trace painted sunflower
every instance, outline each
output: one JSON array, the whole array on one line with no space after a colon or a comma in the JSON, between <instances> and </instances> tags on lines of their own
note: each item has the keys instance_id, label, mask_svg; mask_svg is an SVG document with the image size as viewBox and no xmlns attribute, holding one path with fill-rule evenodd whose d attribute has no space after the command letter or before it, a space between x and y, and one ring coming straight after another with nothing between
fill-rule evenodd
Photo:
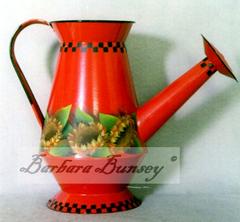
<instances>
[{"instance_id":1,"label":"painted sunflower","mask_svg":"<svg viewBox=\"0 0 240 222\"><path fill-rule=\"evenodd\" d=\"M88 124L84 123L79 123L77 127L76 127L69 133L68 138L68 142L72 149L75 154L81 156L85 156L93 153L96 149L96 148L104 146L106 138L106 130L102 124L93 122L93 123Z\"/></svg>"},{"instance_id":2,"label":"painted sunflower","mask_svg":"<svg viewBox=\"0 0 240 222\"><path fill-rule=\"evenodd\" d=\"M120 117L118 121L116 123L111 130L110 135L110 147L112 147L112 151L114 154L124 152L124 149L119 149L114 147L122 147L122 148L131 146L133 143L133 136L135 135L134 122L130 115L125 115L127 116Z\"/></svg>"},{"instance_id":3,"label":"painted sunflower","mask_svg":"<svg viewBox=\"0 0 240 222\"><path fill-rule=\"evenodd\" d=\"M59 121L54 117L49 117L45 125L44 126L42 133L41 140L41 145L44 149L48 150L49 148L57 146L60 141L62 137L62 131L63 127L60 121Z\"/></svg>"}]
</instances>

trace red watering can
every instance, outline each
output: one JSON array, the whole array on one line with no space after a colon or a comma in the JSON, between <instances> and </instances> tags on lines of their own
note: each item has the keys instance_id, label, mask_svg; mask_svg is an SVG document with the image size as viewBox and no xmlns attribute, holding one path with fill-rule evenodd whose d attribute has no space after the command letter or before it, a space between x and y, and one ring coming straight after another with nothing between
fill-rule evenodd
<instances>
[{"instance_id":1,"label":"red watering can","mask_svg":"<svg viewBox=\"0 0 240 222\"><path fill-rule=\"evenodd\" d=\"M15 33L11 41L10 52L12 63L42 129L41 144L41 154L49 164L69 159L74 163L89 163L96 165L115 155L122 164L130 164L137 163L144 154L144 143L213 75L217 71L226 76L236 79L221 53L203 37L206 57L166 88L144 104L138 107L138 105L131 75L125 41L132 25L133 21L103 21L105 20L59 21L48 22L38 19L33 19L22 24ZM45 119L34 96L15 57L14 48L16 38L23 29L32 24L41 24L50 26L56 33L61 45L52 89ZM77 183L73 177L71 182L64 182L66 174L53 173L62 190L48 202L48 207L56 211L75 213L103 213L128 210L137 207L141 203L127 190L127 183L112 183L108 182L99 184ZM118 178L114 174L112 178Z\"/></svg>"}]
</instances>

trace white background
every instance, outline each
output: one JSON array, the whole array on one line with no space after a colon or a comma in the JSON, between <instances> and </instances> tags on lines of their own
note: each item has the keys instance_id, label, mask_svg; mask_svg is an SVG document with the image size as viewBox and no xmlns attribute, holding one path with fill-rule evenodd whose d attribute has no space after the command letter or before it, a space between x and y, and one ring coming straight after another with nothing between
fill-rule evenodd
<instances>
[{"instance_id":1,"label":"white background","mask_svg":"<svg viewBox=\"0 0 240 222\"><path fill-rule=\"evenodd\" d=\"M238 79L240 79L240 16L239 12L240 1L230 0L211 1L207 0L174 0L170 1L156 0L101 0L71 0L67 1L61 0L37 1L24 0L18 1L9 0L1 3L0 24L0 63L0 109L1 113L0 128L0 168L1 172L0 189L1 193L14 193L29 186L40 183L42 181L27 181L16 179L17 170L19 160L30 157L38 151L40 129L26 97L9 59L9 45L11 37L19 24L31 18L40 18L48 20L79 19L109 19L132 20L136 21L127 40L127 44L134 81L140 104L150 98L204 57L201 35L203 34L225 55ZM185 105L149 142L148 146L178 146L182 147L181 156L181 183L176 185L163 185L156 188L154 192L162 194L171 194L240 195L240 85L228 78L216 73ZM57 38L51 29L45 26L36 25L25 30L18 39L16 45L16 51L17 57L43 110L46 109L49 95L57 45ZM57 186L52 179L52 191L57 190ZM51 180L49 176L45 178Z\"/></svg>"}]
</instances>

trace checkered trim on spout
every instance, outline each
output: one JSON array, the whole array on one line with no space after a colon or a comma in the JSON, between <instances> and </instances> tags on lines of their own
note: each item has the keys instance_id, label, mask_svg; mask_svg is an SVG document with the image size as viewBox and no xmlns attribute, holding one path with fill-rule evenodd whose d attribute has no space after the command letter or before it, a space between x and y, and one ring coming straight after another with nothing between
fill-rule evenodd
<instances>
[{"instance_id":1,"label":"checkered trim on spout","mask_svg":"<svg viewBox=\"0 0 240 222\"><path fill-rule=\"evenodd\" d=\"M71 42L66 43L64 41L60 48L60 51L63 52L75 52L79 51L82 52L86 52L89 50L90 50L95 53L99 52L101 51L105 53L112 52L116 53L118 52L122 53L126 52L126 48L124 42L79 42L75 43Z\"/></svg>"},{"instance_id":2,"label":"checkered trim on spout","mask_svg":"<svg viewBox=\"0 0 240 222\"><path fill-rule=\"evenodd\" d=\"M206 70L208 76L210 76L214 74L217 70L213 63L209 61L207 57L205 58L201 61L200 66L203 68L207 68L207 72Z\"/></svg>"},{"instance_id":3,"label":"checkered trim on spout","mask_svg":"<svg viewBox=\"0 0 240 222\"><path fill-rule=\"evenodd\" d=\"M118 203L101 204L98 206L94 204L92 205L80 204L76 203L72 203L74 204L58 202L58 201L54 199L50 200L49 201L47 205L50 209L67 213L87 214L91 214L110 213L119 211L123 211L131 209L138 207L141 203L141 201L135 198L131 199L117 202Z\"/></svg>"}]
</instances>

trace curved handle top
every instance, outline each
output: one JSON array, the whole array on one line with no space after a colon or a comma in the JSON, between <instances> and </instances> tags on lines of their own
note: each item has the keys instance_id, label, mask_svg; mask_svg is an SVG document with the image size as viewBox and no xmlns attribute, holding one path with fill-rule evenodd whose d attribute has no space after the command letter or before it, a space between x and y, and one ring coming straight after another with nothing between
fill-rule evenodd
<instances>
[{"instance_id":1,"label":"curved handle top","mask_svg":"<svg viewBox=\"0 0 240 222\"><path fill-rule=\"evenodd\" d=\"M27 27L33 24L38 24L49 25L49 23L47 21L39 19L31 19L33 20L29 20L20 25L19 27L14 34L11 40L10 47L10 53L11 61L19 79L31 105L37 119L41 127L43 127L44 121L44 117L39 106L31 89L19 65L16 58L15 53L15 49L14 51L15 46L15 42L17 37L22 30Z\"/></svg>"}]
</instances>

